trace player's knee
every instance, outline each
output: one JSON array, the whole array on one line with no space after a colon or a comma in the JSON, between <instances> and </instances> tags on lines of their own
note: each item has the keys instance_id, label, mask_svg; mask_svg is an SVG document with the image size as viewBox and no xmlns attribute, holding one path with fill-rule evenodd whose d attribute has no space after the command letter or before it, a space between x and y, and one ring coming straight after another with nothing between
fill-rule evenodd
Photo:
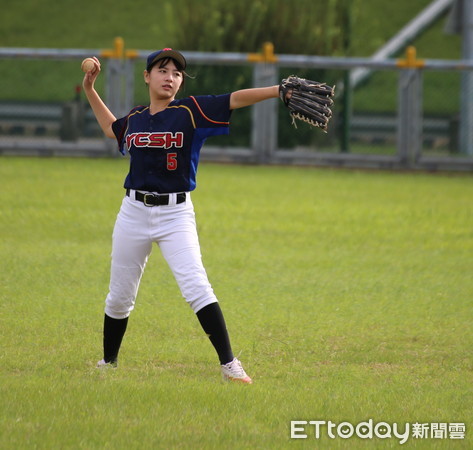
<instances>
[{"instance_id":1,"label":"player's knee","mask_svg":"<svg viewBox=\"0 0 473 450\"><path fill-rule=\"evenodd\" d=\"M135 296L127 297L113 296L110 292L106 299L105 313L110 317L116 319L122 319L128 317L134 308L135 302Z\"/></svg>"},{"instance_id":2,"label":"player's knee","mask_svg":"<svg viewBox=\"0 0 473 450\"><path fill-rule=\"evenodd\" d=\"M142 274L142 269L138 267L125 267L114 264L112 264L112 275L110 283L109 292L106 299L106 314L113 318L119 319L127 317L134 308L136 298Z\"/></svg>"}]
</instances>

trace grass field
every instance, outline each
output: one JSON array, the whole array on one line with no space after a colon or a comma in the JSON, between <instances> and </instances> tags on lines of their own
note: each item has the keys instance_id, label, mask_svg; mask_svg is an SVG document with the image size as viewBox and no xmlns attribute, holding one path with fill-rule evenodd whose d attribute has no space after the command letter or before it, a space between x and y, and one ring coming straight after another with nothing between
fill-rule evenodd
<instances>
[{"instance_id":1,"label":"grass field","mask_svg":"<svg viewBox=\"0 0 473 450\"><path fill-rule=\"evenodd\" d=\"M473 422L472 321L473 179L469 176L343 171L300 168L200 165L198 189L193 193L205 266L224 310L234 347L255 383L251 386L223 384L213 349L184 301L158 250L154 251L144 276L135 312L131 316L118 370L100 371L93 367L101 355L101 332L104 300L107 290L112 226L123 195L121 187L127 169L125 160L4 158L0 158L0 297L0 449L222 448L226 449L345 448L399 448L399 438L330 438L324 428L318 440L308 427L308 439L290 439L290 420L349 422L355 425L367 420L403 426L407 424L465 423L466 434L463 440L410 437L403 448L472 448Z\"/></svg>"}]
</instances>

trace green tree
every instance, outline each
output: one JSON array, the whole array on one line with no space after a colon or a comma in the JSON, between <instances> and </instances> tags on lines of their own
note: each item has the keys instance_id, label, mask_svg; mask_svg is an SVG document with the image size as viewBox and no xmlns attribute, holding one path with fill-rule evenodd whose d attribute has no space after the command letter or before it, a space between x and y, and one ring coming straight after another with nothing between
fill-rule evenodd
<instances>
[{"instance_id":1,"label":"green tree","mask_svg":"<svg viewBox=\"0 0 473 450\"><path fill-rule=\"evenodd\" d=\"M175 46L187 50L225 52L256 52L265 41L273 42L276 53L329 55L343 50L343 23L342 14L345 2L341 0L327 0L320 2L312 0L240 0L236 1L208 0L204 1L186 0L174 0L167 3L165 10L167 22L173 24L172 33Z\"/></svg>"},{"instance_id":2,"label":"green tree","mask_svg":"<svg viewBox=\"0 0 473 450\"><path fill-rule=\"evenodd\" d=\"M236 1L208 0L201 1L189 0L173 0L167 2L164 9L166 23L169 28L169 41L174 47L189 51L254 53L260 51L264 42L272 42L276 54L294 54L325 55L344 54L347 50L344 24L346 5L353 9L355 1L339 0L326 0L322 2L311 0L240 0ZM194 93L221 93L252 86L252 72L250 67L200 66L193 65L190 71L196 77L188 82L188 89ZM306 135L307 140L314 137L313 130L301 124L299 133L295 137L286 109L280 108L281 122L279 141L282 146L289 147L300 143L301 135ZM222 140L222 144L248 146L250 135L250 109L238 112L239 120L235 122L230 139ZM299 70L298 75L313 79L322 79L330 83L333 74L320 70ZM295 69L287 68L280 72L281 78L293 73ZM341 75L337 74L333 82ZM216 138L213 143L219 142Z\"/></svg>"}]
</instances>

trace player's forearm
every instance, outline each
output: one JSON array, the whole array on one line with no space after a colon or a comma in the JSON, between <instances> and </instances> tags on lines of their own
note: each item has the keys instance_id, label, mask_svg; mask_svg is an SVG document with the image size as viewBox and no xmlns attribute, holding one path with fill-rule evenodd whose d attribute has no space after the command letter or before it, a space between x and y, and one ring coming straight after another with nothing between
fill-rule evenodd
<instances>
[{"instance_id":1,"label":"player's forearm","mask_svg":"<svg viewBox=\"0 0 473 450\"><path fill-rule=\"evenodd\" d=\"M252 105L259 102L272 98L278 97L279 93L279 85L268 87L247 89L236 91L231 94L230 101L230 109L236 109Z\"/></svg>"},{"instance_id":2,"label":"player's forearm","mask_svg":"<svg viewBox=\"0 0 473 450\"><path fill-rule=\"evenodd\" d=\"M85 89L85 93L94 114L99 125L104 133L107 137L114 138L115 136L112 129L112 125L116 120L116 118L108 108L102 100L98 94L93 88L88 88L90 89Z\"/></svg>"}]
</instances>

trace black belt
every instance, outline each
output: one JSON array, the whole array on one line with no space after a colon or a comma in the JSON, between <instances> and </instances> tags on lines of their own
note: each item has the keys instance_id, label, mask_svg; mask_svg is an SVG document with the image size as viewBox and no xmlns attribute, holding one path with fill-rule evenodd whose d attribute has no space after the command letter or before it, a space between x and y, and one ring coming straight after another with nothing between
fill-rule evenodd
<instances>
[{"instance_id":1,"label":"black belt","mask_svg":"<svg viewBox=\"0 0 473 450\"><path fill-rule=\"evenodd\" d=\"M164 194L142 193L135 190L135 200L139 201L143 203L147 206L152 206L169 205L170 194ZM186 192L182 193L176 193L176 204L182 203L186 201ZM126 195L130 197L130 189L126 189Z\"/></svg>"}]
</instances>

